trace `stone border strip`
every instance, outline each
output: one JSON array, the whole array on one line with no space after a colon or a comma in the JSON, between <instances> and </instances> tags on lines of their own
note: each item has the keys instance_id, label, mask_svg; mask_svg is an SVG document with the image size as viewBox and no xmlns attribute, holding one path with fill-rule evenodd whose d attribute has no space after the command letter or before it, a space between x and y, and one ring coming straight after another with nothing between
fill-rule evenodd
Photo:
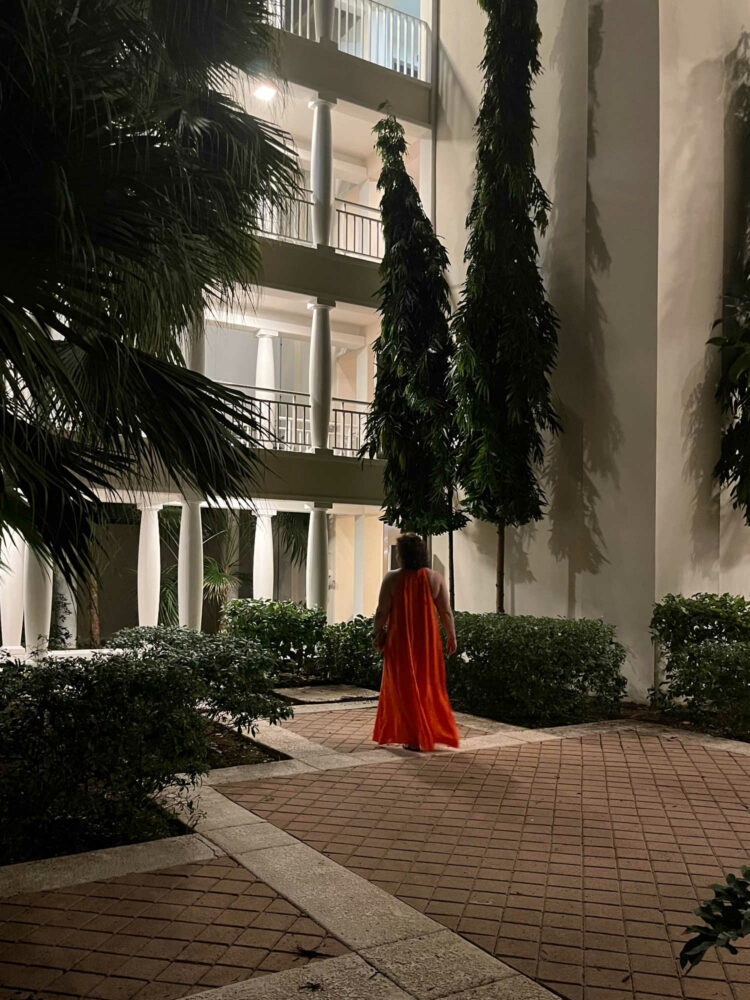
<instances>
[{"instance_id":1,"label":"stone border strip","mask_svg":"<svg viewBox=\"0 0 750 1000\"><path fill-rule=\"evenodd\" d=\"M360 957L358 961L331 960L293 973L284 973L198 994L205 1000L287 1000L293 989L310 989L333 1000L437 1000L450 997L463 1000L553 1000L555 995L407 904L255 814L227 799L209 785L201 794L200 807L207 812L200 826L204 836L232 859L302 910Z\"/></svg>"},{"instance_id":2,"label":"stone border strip","mask_svg":"<svg viewBox=\"0 0 750 1000\"><path fill-rule=\"evenodd\" d=\"M224 851L198 834L176 837L24 863L0 867L0 898L23 893L54 890L78 884L209 860L222 856Z\"/></svg>"}]
</instances>

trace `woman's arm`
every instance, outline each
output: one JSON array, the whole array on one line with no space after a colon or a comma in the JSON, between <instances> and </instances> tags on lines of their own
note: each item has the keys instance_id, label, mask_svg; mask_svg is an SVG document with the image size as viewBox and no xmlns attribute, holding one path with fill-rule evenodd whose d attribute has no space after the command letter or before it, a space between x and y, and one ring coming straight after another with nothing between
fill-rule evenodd
<instances>
[{"instance_id":1,"label":"woman's arm","mask_svg":"<svg viewBox=\"0 0 750 1000\"><path fill-rule=\"evenodd\" d=\"M390 611L392 598L392 589L390 575L389 573L383 580L380 590L377 609L374 617L373 626L373 641L377 648L382 650L385 644L386 628Z\"/></svg>"},{"instance_id":2,"label":"woman's arm","mask_svg":"<svg viewBox=\"0 0 750 1000\"><path fill-rule=\"evenodd\" d=\"M437 593L434 598L439 617L447 636L447 651L449 655L453 655L456 651L457 647L454 618L450 604L448 589L444 578L434 570L439 582Z\"/></svg>"}]
</instances>

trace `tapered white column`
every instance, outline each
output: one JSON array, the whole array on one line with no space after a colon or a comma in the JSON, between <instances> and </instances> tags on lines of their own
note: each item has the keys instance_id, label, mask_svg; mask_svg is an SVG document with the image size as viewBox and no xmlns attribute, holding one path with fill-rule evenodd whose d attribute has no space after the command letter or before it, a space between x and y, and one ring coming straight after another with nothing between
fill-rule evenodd
<instances>
[{"instance_id":1,"label":"tapered white column","mask_svg":"<svg viewBox=\"0 0 750 1000\"><path fill-rule=\"evenodd\" d=\"M321 42L332 41L335 6L335 0L314 0L314 8L316 35L316 41Z\"/></svg>"},{"instance_id":2,"label":"tapered white column","mask_svg":"<svg viewBox=\"0 0 750 1000\"><path fill-rule=\"evenodd\" d=\"M24 606L24 570L26 543L20 534L11 529L7 531L3 537L0 558L3 564L0 568L0 625L2 629L2 643L5 648L21 646Z\"/></svg>"},{"instance_id":3,"label":"tapered white column","mask_svg":"<svg viewBox=\"0 0 750 1000\"><path fill-rule=\"evenodd\" d=\"M145 504L139 507L141 512L140 523L137 576L138 621L140 626L153 627L158 625L161 577L161 562L159 524L159 511L162 506L157 504L149 505Z\"/></svg>"},{"instance_id":4,"label":"tapered white column","mask_svg":"<svg viewBox=\"0 0 750 1000\"><path fill-rule=\"evenodd\" d=\"M333 504L327 503L316 503L310 513L308 537L306 572L306 606L327 610L328 596L328 512Z\"/></svg>"},{"instance_id":5,"label":"tapered white column","mask_svg":"<svg viewBox=\"0 0 750 1000\"><path fill-rule=\"evenodd\" d=\"M180 626L200 631L202 622L203 592L203 550L201 505L199 501L185 500L182 504L180 528L178 560L178 618Z\"/></svg>"},{"instance_id":6,"label":"tapered white column","mask_svg":"<svg viewBox=\"0 0 750 1000\"><path fill-rule=\"evenodd\" d=\"M333 152L331 110L336 100L320 96L315 100L311 101L309 106L313 111L313 121L311 155L312 217L313 239L316 244L330 247L333 216L334 195L333 186Z\"/></svg>"},{"instance_id":7,"label":"tapered white column","mask_svg":"<svg viewBox=\"0 0 750 1000\"><path fill-rule=\"evenodd\" d=\"M53 573L51 565L35 553L31 548L27 547L25 556L24 577L24 599L25 645L27 656L44 656L48 649L52 607Z\"/></svg>"},{"instance_id":8,"label":"tapered white column","mask_svg":"<svg viewBox=\"0 0 750 1000\"><path fill-rule=\"evenodd\" d=\"M309 388L311 403L311 442L314 449L329 449L329 428L331 412L332 374L331 323L330 312L334 304L318 299L307 306L312 312L312 322L309 377Z\"/></svg>"},{"instance_id":9,"label":"tapered white column","mask_svg":"<svg viewBox=\"0 0 750 1000\"><path fill-rule=\"evenodd\" d=\"M354 517L354 550L353 609L353 616L365 614L364 603L365 571L365 554L366 528L365 515L359 515Z\"/></svg>"},{"instance_id":10,"label":"tapered white column","mask_svg":"<svg viewBox=\"0 0 750 1000\"><path fill-rule=\"evenodd\" d=\"M274 595L274 581L273 517L276 509L259 505L257 509L253 557L253 598L272 600Z\"/></svg>"},{"instance_id":11,"label":"tapered white column","mask_svg":"<svg viewBox=\"0 0 750 1000\"><path fill-rule=\"evenodd\" d=\"M74 589L56 567L53 574L53 609L57 617L56 625L63 638L64 648L77 648L77 597ZM54 601L55 594L59 600L59 604Z\"/></svg>"}]
</instances>

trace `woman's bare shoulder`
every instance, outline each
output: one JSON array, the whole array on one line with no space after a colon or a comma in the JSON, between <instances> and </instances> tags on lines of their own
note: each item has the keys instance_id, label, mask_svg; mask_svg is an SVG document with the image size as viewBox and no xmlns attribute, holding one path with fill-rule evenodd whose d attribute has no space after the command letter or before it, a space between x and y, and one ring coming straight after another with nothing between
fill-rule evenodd
<instances>
[{"instance_id":1,"label":"woman's bare shoulder","mask_svg":"<svg viewBox=\"0 0 750 1000\"><path fill-rule=\"evenodd\" d=\"M391 570L386 573L383 579L383 586L390 586L394 584L399 578L401 574L401 569L394 569L396 570Z\"/></svg>"}]
</instances>

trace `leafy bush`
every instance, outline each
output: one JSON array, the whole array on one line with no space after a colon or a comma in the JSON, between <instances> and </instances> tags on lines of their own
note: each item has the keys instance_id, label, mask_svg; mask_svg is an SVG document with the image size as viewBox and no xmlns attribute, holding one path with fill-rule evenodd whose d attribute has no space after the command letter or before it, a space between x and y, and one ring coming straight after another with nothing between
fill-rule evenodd
<instances>
[{"instance_id":1,"label":"leafy bush","mask_svg":"<svg viewBox=\"0 0 750 1000\"><path fill-rule=\"evenodd\" d=\"M712 885L714 897L693 911L704 923L686 928L686 932L696 935L684 945L680 954L680 962L682 969L689 965L691 969L700 963L710 948L726 948L733 956L739 952L733 942L750 934L750 868L743 866L741 878L729 873L725 883Z\"/></svg>"},{"instance_id":2,"label":"leafy bush","mask_svg":"<svg viewBox=\"0 0 750 1000\"><path fill-rule=\"evenodd\" d=\"M248 599L241 599L227 603L224 613L224 626L228 635L234 638L253 641L273 655L278 672L294 674L303 679L316 677L319 673L316 655L316 648L322 637L326 624L325 612L320 609L310 609L292 602Z\"/></svg>"},{"instance_id":3,"label":"leafy bush","mask_svg":"<svg viewBox=\"0 0 750 1000\"><path fill-rule=\"evenodd\" d=\"M382 671L382 654L375 649L372 642L373 619L357 615L352 621L327 626L324 630L316 651L316 658L319 671L330 680L379 690Z\"/></svg>"},{"instance_id":4,"label":"leafy bush","mask_svg":"<svg viewBox=\"0 0 750 1000\"><path fill-rule=\"evenodd\" d=\"M254 730L258 718L268 718L272 723L292 715L292 710L275 695L272 689L276 681L274 655L259 642L236 637L227 633L207 634L182 628L162 627L142 627L122 630L111 637L110 643L113 648L127 650L140 659L150 660L156 658L163 663L188 670L203 686L202 706L212 718L224 714L231 716L236 727Z\"/></svg>"},{"instance_id":5,"label":"leafy bush","mask_svg":"<svg viewBox=\"0 0 750 1000\"><path fill-rule=\"evenodd\" d=\"M663 652L668 656L677 650L709 640L728 642L739 641L750 641L750 603L740 596L725 594L698 593L691 597L669 594L659 603L655 605L650 630L659 643Z\"/></svg>"},{"instance_id":6,"label":"leafy bush","mask_svg":"<svg viewBox=\"0 0 750 1000\"><path fill-rule=\"evenodd\" d=\"M666 676L662 686L662 700L666 710L677 712L698 727L720 731L726 735L744 739L750 738L750 642L726 642L710 640L680 649L670 655L666 665Z\"/></svg>"},{"instance_id":7,"label":"leafy bush","mask_svg":"<svg viewBox=\"0 0 750 1000\"><path fill-rule=\"evenodd\" d=\"M34 664L10 663L0 669L0 826L3 831L0 862L7 863L42 855L78 851L175 832L173 820L155 806L152 796L170 784L181 790L190 810L189 793L199 774L207 770L208 739L205 723L195 707L206 687L193 671L157 653L153 655L95 654L93 658L48 659Z\"/></svg>"},{"instance_id":8,"label":"leafy bush","mask_svg":"<svg viewBox=\"0 0 750 1000\"><path fill-rule=\"evenodd\" d=\"M626 651L615 639L614 628L599 620L578 620L458 613L456 619L458 652L447 661L448 691L466 710L510 722L544 725L579 721L591 717L617 713L627 683L621 673Z\"/></svg>"}]
</instances>

